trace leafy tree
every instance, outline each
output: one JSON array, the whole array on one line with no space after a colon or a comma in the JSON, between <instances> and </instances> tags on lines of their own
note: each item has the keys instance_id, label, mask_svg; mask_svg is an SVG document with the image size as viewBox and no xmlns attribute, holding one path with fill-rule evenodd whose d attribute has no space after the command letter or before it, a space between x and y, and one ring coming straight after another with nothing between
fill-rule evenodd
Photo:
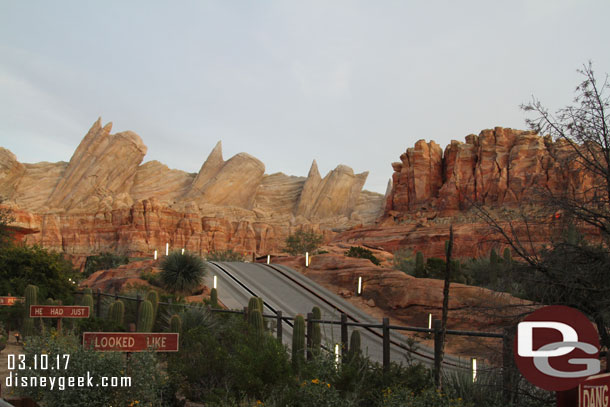
<instances>
[{"instance_id":1,"label":"leafy tree","mask_svg":"<svg viewBox=\"0 0 610 407\"><path fill-rule=\"evenodd\" d=\"M88 256L85 263L83 274L86 278L87 277L97 271L115 268L121 265L129 263L129 257L123 254L116 254L108 252L103 252L97 255Z\"/></svg>"},{"instance_id":2,"label":"leafy tree","mask_svg":"<svg viewBox=\"0 0 610 407\"><path fill-rule=\"evenodd\" d=\"M345 252L345 256L350 257L368 259L375 265L380 265L379 259L374 255L372 251L363 247L357 246L353 246Z\"/></svg>"},{"instance_id":3,"label":"leafy tree","mask_svg":"<svg viewBox=\"0 0 610 407\"><path fill-rule=\"evenodd\" d=\"M204 262L199 256L187 252L184 254L177 252L173 252L164 258L161 264L161 271L159 275L160 280L165 289L170 292L181 295L186 295L191 293L202 283L203 278L207 271L207 268Z\"/></svg>"},{"instance_id":4,"label":"leafy tree","mask_svg":"<svg viewBox=\"0 0 610 407\"><path fill-rule=\"evenodd\" d=\"M285 242L286 246L286 251L293 256L306 254L306 252L313 253L323 242L323 236L312 231L306 231L302 229L298 229L296 232L288 236Z\"/></svg>"},{"instance_id":5,"label":"leafy tree","mask_svg":"<svg viewBox=\"0 0 610 407\"><path fill-rule=\"evenodd\" d=\"M65 301L72 298L76 280L81 276L74 269L72 263L64 258L61 254L49 251L39 246L11 245L0 250L0 292L4 294L23 295L25 288L28 284L36 284L40 290L40 298L53 297Z\"/></svg>"},{"instance_id":6,"label":"leafy tree","mask_svg":"<svg viewBox=\"0 0 610 407\"><path fill-rule=\"evenodd\" d=\"M582 191L566 187L564 191L540 190L536 198L539 211L512 213L504 217L493 214L481 206L475 205L480 215L496 233L500 242L508 244L522 262L514 262L511 280L520 282L518 288L527 298L547 304L559 304L575 307L590 317L596 323L602 346L610 347L610 279L607 274L610 267L610 88L607 75L602 83L597 81L590 62L579 71L585 79L577 86L573 104L563 108L552 114L536 99L522 108L536 117L526 120L531 128L557 140L568 149L555 157L568 178L576 171L579 175L579 180L586 180L590 186ZM547 230L550 237L549 244L544 247L535 245L531 233L535 231ZM587 229L589 235L600 236L595 242L589 242L579 237L579 230Z\"/></svg>"},{"instance_id":7,"label":"leafy tree","mask_svg":"<svg viewBox=\"0 0 610 407\"><path fill-rule=\"evenodd\" d=\"M8 208L0 208L0 248L12 244L12 232L7 226L15 220L11 210ZM0 198L0 203L1 205L4 199Z\"/></svg>"}]
</instances>

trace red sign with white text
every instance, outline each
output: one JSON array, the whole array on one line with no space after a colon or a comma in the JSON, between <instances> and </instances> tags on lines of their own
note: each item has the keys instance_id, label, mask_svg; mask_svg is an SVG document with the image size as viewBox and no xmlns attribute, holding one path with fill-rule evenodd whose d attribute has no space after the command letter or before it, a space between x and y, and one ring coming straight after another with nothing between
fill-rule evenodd
<instances>
[{"instance_id":1,"label":"red sign with white text","mask_svg":"<svg viewBox=\"0 0 610 407\"><path fill-rule=\"evenodd\" d=\"M579 397L579 407L596 407L598 406L605 407L610 405L610 374L601 374L599 375L591 376L580 383L578 387Z\"/></svg>"},{"instance_id":2,"label":"red sign with white text","mask_svg":"<svg viewBox=\"0 0 610 407\"><path fill-rule=\"evenodd\" d=\"M51 318L88 318L90 313L89 306L76 306L42 305L30 305L30 317Z\"/></svg>"},{"instance_id":3,"label":"red sign with white text","mask_svg":"<svg viewBox=\"0 0 610 407\"><path fill-rule=\"evenodd\" d=\"M15 304L16 302L20 301L20 297L2 296L0 298L0 306L11 306Z\"/></svg>"},{"instance_id":4,"label":"red sign with white text","mask_svg":"<svg viewBox=\"0 0 610 407\"><path fill-rule=\"evenodd\" d=\"M178 352L179 333L136 333L114 332L83 332L83 345L99 351L139 352L149 350L160 352Z\"/></svg>"}]
</instances>

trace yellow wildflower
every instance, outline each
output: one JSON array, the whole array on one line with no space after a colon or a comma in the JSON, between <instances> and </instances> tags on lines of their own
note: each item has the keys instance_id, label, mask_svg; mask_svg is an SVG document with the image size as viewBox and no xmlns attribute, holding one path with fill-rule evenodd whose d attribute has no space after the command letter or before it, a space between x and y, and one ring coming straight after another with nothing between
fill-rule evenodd
<instances>
[{"instance_id":1,"label":"yellow wildflower","mask_svg":"<svg viewBox=\"0 0 610 407\"><path fill-rule=\"evenodd\" d=\"M312 379L311 382L315 384L319 384L319 379Z\"/></svg>"}]
</instances>

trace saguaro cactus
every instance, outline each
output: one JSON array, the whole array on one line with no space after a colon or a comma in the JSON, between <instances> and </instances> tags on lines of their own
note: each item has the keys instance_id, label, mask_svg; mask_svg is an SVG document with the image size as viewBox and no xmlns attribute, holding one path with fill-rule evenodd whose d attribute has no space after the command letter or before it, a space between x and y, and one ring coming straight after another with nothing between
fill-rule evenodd
<instances>
[{"instance_id":1,"label":"saguaro cactus","mask_svg":"<svg viewBox=\"0 0 610 407\"><path fill-rule=\"evenodd\" d=\"M181 331L182 323L180 318L177 314L173 314L170 320L170 330L171 332L180 333Z\"/></svg>"},{"instance_id":2,"label":"saguaro cactus","mask_svg":"<svg viewBox=\"0 0 610 407\"><path fill-rule=\"evenodd\" d=\"M38 287L34 285L28 285L25 289L24 293L25 299L25 313L21 333L23 337L27 336L31 336L35 334L34 321L33 319L29 317L30 311L30 305L38 305Z\"/></svg>"},{"instance_id":3,"label":"saguaro cactus","mask_svg":"<svg viewBox=\"0 0 610 407\"><path fill-rule=\"evenodd\" d=\"M313 323L312 342L312 353L315 355L319 354L321 349L321 328L319 322ZM313 319L317 320L321 320L321 311L319 307L315 306L312 309Z\"/></svg>"},{"instance_id":4,"label":"saguaro cactus","mask_svg":"<svg viewBox=\"0 0 610 407\"><path fill-rule=\"evenodd\" d=\"M117 300L112 303L112 304L109 310L109 319L119 325L123 325L124 323L124 312L125 308L124 304L121 300Z\"/></svg>"},{"instance_id":5,"label":"saguaro cactus","mask_svg":"<svg viewBox=\"0 0 610 407\"><path fill-rule=\"evenodd\" d=\"M257 309L250 311L248 321L253 330L258 334L256 335L262 336L264 331L263 318L261 312Z\"/></svg>"},{"instance_id":6,"label":"saguaro cactus","mask_svg":"<svg viewBox=\"0 0 610 407\"><path fill-rule=\"evenodd\" d=\"M149 332L152 330L154 321L153 316L154 312L152 303L148 300L144 300L141 305L139 310L138 331L141 332Z\"/></svg>"},{"instance_id":7,"label":"saguaro cactus","mask_svg":"<svg viewBox=\"0 0 610 407\"><path fill-rule=\"evenodd\" d=\"M297 315L294 320L292 342L292 365L295 372L299 372L304 362L305 340L305 321L303 315Z\"/></svg>"},{"instance_id":8,"label":"saguaro cactus","mask_svg":"<svg viewBox=\"0 0 610 407\"><path fill-rule=\"evenodd\" d=\"M354 329L351 334L350 339L350 344L348 354L348 360L351 361L360 356L361 352L361 339L360 332L356 329Z\"/></svg>"},{"instance_id":9,"label":"saguaro cactus","mask_svg":"<svg viewBox=\"0 0 610 407\"><path fill-rule=\"evenodd\" d=\"M415 277L425 277L424 261L424 257L422 252L418 251L416 254L415 271Z\"/></svg>"},{"instance_id":10,"label":"saguaro cactus","mask_svg":"<svg viewBox=\"0 0 610 407\"><path fill-rule=\"evenodd\" d=\"M94 307L94 302L93 298L91 294L85 294L84 296L83 294L81 301L81 305L86 306L88 306L90 311L90 315L93 315Z\"/></svg>"},{"instance_id":11,"label":"saguaro cactus","mask_svg":"<svg viewBox=\"0 0 610 407\"><path fill-rule=\"evenodd\" d=\"M212 288L211 292L210 293L210 303L213 308L219 307L218 306L218 293L216 288Z\"/></svg>"},{"instance_id":12,"label":"saguaro cactus","mask_svg":"<svg viewBox=\"0 0 610 407\"><path fill-rule=\"evenodd\" d=\"M157 291L152 290L147 293L146 299L152 303L153 307L153 324L154 326L154 321L156 321L157 312L158 310L159 296L157 292Z\"/></svg>"},{"instance_id":13,"label":"saguaro cactus","mask_svg":"<svg viewBox=\"0 0 610 407\"><path fill-rule=\"evenodd\" d=\"M262 309L260 306L260 302L258 298L256 297L251 297L248 303L248 307L247 308L248 312L248 316L254 310L259 310L262 314Z\"/></svg>"},{"instance_id":14,"label":"saguaro cactus","mask_svg":"<svg viewBox=\"0 0 610 407\"><path fill-rule=\"evenodd\" d=\"M508 265L512 264L512 257L510 249L508 247L506 248L505 248L503 252L503 256L504 262Z\"/></svg>"},{"instance_id":15,"label":"saguaro cactus","mask_svg":"<svg viewBox=\"0 0 610 407\"><path fill-rule=\"evenodd\" d=\"M496 284L498 276L499 260L498 256L495 250L495 249L492 248L490 253L489 264L489 279L492 284Z\"/></svg>"}]
</instances>

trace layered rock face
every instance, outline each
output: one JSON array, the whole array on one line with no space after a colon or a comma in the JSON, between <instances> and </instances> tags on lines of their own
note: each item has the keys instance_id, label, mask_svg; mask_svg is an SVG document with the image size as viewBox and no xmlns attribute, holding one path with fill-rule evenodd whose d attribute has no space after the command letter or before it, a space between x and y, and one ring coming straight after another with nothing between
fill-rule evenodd
<instances>
[{"instance_id":1,"label":"layered rock face","mask_svg":"<svg viewBox=\"0 0 610 407\"><path fill-rule=\"evenodd\" d=\"M478 135L467 135L465 143L453 141L445 149L444 153L436 143L421 140L400 156L400 162L393 163L392 189L386 201L385 214L398 217L419 211L432 211L441 214L454 214L458 211L466 209L474 203L495 206L524 204L540 190L545 189L557 193L568 191L575 195L583 193L592 182L576 166L566 166L565 161L571 150L567 143L557 142L529 131L521 131L497 127L492 130L484 130Z\"/></svg>"},{"instance_id":2,"label":"layered rock face","mask_svg":"<svg viewBox=\"0 0 610 407\"><path fill-rule=\"evenodd\" d=\"M298 227L305 226L331 236L331 229L344 230L353 225L372 223L383 211L383 195L361 191L368 173L356 174L348 167L341 165L321 179L315 160L308 177L289 176L281 173L266 175L263 162L245 153L240 153L225 161L219 141L197 174L171 169L156 160L142 164L147 148L138 135L129 131L111 134L112 123L104 125L98 120L93 125L72 156L70 162L21 164L9 150L0 147L0 194L8 205L20 214L15 225L41 231L27 236L26 241L77 255L84 255L104 250L119 250L134 254L149 254L156 248L164 248L165 244L200 252L230 248L249 253L264 253L281 250L285 237Z\"/></svg>"}]
</instances>

